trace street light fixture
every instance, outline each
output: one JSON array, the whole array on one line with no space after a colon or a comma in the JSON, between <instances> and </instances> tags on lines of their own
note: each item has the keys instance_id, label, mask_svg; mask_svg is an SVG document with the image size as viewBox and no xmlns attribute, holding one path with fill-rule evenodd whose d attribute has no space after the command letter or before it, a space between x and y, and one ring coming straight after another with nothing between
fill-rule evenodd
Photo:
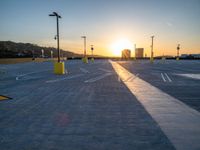
<instances>
[{"instance_id":1,"label":"street light fixture","mask_svg":"<svg viewBox=\"0 0 200 150\"><path fill-rule=\"evenodd\" d=\"M93 53L94 49L94 45L91 45L91 52L92 56L91 61L94 62L94 57Z\"/></svg>"},{"instance_id":2,"label":"street light fixture","mask_svg":"<svg viewBox=\"0 0 200 150\"><path fill-rule=\"evenodd\" d=\"M54 12L51 14L48 15L51 16L56 16L57 24L57 33L56 37L57 39L57 43L58 57L58 62L60 62L60 55L59 42L59 18L61 18L60 14L59 16L58 13Z\"/></svg>"},{"instance_id":3,"label":"street light fixture","mask_svg":"<svg viewBox=\"0 0 200 150\"><path fill-rule=\"evenodd\" d=\"M94 45L91 45L91 48L92 58L93 56Z\"/></svg>"}]
</instances>

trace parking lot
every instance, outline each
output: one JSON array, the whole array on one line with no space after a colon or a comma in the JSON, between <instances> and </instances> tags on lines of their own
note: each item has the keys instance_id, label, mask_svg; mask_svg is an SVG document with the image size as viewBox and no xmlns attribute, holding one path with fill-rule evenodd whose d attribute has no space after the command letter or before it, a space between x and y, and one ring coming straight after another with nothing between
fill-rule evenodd
<instances>
[{"instance_id":1,"label":"parking lot","mask_svg":"<svg viewBox=\"0 0 200 150\"><path fill-rule=\"evenodd\" d=\"M178 61L172 60L157 60L152 64L147 60L125 61L97 60L93 63L84 64L79 60L70 60L65 62L66 75L57 75L53 74L53 62L35 62L7 65L0 65L0 69L3 70L0 75L0 95L8 96L13 99L4 100L0 101L0 146L2 150L25 149L41 149L86 150L90 149L101 150L117 150L150 149L154 150L183 149L200 149L200 78L200 60L182 60Z\"/></svg>"}]
</instances>

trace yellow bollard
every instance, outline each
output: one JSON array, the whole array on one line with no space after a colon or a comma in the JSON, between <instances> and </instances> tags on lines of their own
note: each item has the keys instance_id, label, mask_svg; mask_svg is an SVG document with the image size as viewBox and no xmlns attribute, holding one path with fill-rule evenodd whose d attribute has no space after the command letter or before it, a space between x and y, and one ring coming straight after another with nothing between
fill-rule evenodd
<instances>
[{"instance_id":1,"label":"yellow bollard","mask_svg":"<svg viewBox=\"0 0 200 150\"><path fill-rule=\"evenodd\" d=\"M83 63L87 63L86 64L88 63L88 58L87 57L83 57L82 59Z\"/></svg>"},{"instance_id":2,"label":"yellow bollard","mask_svg":"<svg viewBox=\"0 0 200 150\"><path fill-rule=\"evenodd\" d=\"M155 58L150 58L150 62L153 63L154 59Z\"/></svg>"},{"instance_id":3,"label":"yellow bollard","mask_svg":"<svg viewBox=\"0 0 200 150\"><path fill-rule=\"evenodd\" d=\"M91 62L94 63L94 58L91 58Z\"/></svg>"},{"instance_id":4,"label":"yellow bollard","mask_svg":"<svg viewBox=\"0 0 200 150\"><path fill-rule=\"evenodd\" d=\"M65 73L65 66L64 62L55 62L54 65L54 73L60 75L66 74Z\"/></svg>"}]
</instances>

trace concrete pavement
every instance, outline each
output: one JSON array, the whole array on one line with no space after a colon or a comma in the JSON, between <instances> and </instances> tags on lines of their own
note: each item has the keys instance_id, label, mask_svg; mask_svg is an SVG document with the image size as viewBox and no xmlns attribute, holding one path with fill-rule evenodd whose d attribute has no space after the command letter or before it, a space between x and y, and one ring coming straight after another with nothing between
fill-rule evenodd
<instances>
[{"instance_id":1,"label":"concrete pavement","mask_svg":"<svg viewBox=\"0 0 200 150\"><path fill-rule=\"evenodd\" d=\"M159 125L170 140L176 148L177 150L200 149L200 113L183 103L177 99L167 94L136 76L115 62L111 61L113 67L120 77L125 84L141 103L151 115ZM134 81L126 80L134 77Z\"/></svg>"},{"instance_id":2,"label":"concrete pavement","mask_svg":"<svg viewBox=\"0 0 200 150\"><path fill-rule=\"evenodd\" d=\"M0 103L0 109L2 113L0 115L0 145L1 149L55 149L74 150L95 149L99 150L110 149L128 150L139 149L159 149L175 149L174 146L160 127L157 122L143 106L120 79L112 66L107 60L98 60L94 63L84 64L77 60L72 61L67 61L66 64L69 74L61 76L54 75L51 70L53 66L51 62L37 63L28 63L12 65L1 65L0 68L6 69L6 74L0 74L0 90L1 94L14 98L11 100L5 100ZM130 64L119 62L126 67Z\"/></svg>"}]
</instances>

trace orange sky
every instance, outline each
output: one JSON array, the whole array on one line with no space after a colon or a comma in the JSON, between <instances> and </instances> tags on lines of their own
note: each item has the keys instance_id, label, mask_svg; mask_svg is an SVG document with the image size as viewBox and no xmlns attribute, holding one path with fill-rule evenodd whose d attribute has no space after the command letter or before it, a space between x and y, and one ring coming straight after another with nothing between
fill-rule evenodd
<instances>
[{"instance_id":1,"label":"orange sky","mask_svg":"<svg viewBox=\"0 0 200 150\"><path fill-rule=\"evenodd\" d=\"M56 42L54 38L56 34L56 21L55 17L49 17L49 14L55 11L62 17L59 21L60 29L60 46L62 49L69 50L76 53L83 53L83 39L80 37L84 35L87 36L87 52L90 53L90 45L94 45L94 54L108 56L117 55L116 45L119 45L121 39L126 39L128 44L120 48L125 49L130 47L131 42L134 48L134 44L136 44L138 48L144 48L146 54L149 56L150 52L151 36L155 35L154 46L154 56L163 55L176 55L176 48L179 43L181 45L180 54L200 53L200 21L199 17L200 11L200 0L114 0L61 0L57 1L51 0L2 0L0 3L1 22L0 27L0 41L12 41L17 42L32 43L44 46L50 46L57 47ZM113 43L117 44L113 47Z\"/></svg>"}]
</instances>

